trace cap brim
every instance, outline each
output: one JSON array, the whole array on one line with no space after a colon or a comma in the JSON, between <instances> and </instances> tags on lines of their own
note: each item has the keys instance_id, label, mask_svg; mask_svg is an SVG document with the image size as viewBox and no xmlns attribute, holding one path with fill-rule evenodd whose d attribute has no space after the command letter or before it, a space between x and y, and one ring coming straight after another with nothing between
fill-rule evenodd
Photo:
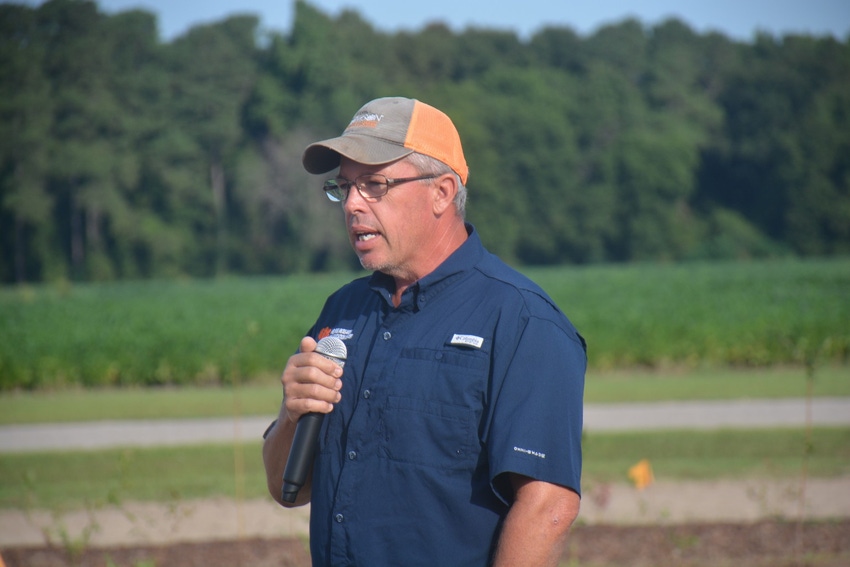
<instances>
[{"instance_id":1,"label":"cap brim","mask_svg":"<svg viewBox=\"0 0 850 567\"><path fill-rule=\"evenodd\" d=\"M370 165L380 165L395 161L413 153L412 149L368 136L363 136L349 133L343 136L313 143L305 149L302 158L302 164L309 173L318 174L330 171L338 167L342 156L355 162Z\"/></svg>"}]
</instances>

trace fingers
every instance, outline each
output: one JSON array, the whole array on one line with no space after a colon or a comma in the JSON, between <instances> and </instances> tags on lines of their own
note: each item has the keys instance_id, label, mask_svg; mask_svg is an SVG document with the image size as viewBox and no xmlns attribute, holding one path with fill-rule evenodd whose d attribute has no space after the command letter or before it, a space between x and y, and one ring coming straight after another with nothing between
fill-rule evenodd
<instances>
[{"instance_id":1,"label":"fingers","mask_svg":"<svg viewBox=\"0 0 850 567\"><path fill-rule=\"evenodd\" d=\"M333 405L341 399L342 369L339 365L315 352L316 343L310 336L301 340L300 352L290 357L281 379L284 390L287 416L294 422L302 415L309 412L328 413L333 410Z\"/></svg>"}]
</instances>

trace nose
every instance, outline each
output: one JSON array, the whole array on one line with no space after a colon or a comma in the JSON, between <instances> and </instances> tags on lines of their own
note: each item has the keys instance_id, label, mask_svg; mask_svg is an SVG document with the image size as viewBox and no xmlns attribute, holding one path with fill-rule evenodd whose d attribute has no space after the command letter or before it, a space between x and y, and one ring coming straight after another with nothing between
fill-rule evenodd
<instances>
[{"instance_id":1,"label":"nose","mask_svg":"<svg viewBox=\"0 0 850 567\"><path fill-rule=\"evenodd\" d=\"M366 206L366 202L361 195L356 186L352 184L343 203L343 208L347 213L351 213L364 210Z\"/></svg>"}]
</instances>

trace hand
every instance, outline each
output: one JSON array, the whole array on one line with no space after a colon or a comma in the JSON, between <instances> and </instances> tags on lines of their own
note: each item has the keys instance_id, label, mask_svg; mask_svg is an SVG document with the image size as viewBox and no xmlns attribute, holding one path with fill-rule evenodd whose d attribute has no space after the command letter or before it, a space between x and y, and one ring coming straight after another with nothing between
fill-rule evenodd
<instances>
[{"instance_id":1,"label":"hand","mask_svg":"<svg viewBox=\"0 0 850 567\"><path fill-rule=\"evenodd\" d=\"M291 357L288 361L281 379L284 391L284 402L287 418L295 424L304 413L329 413L341 398L341 394L343 369L332 361L315 352L317 342L310 337L306 337L301 340L299 352Z\"/></svg>"}]
</instances>

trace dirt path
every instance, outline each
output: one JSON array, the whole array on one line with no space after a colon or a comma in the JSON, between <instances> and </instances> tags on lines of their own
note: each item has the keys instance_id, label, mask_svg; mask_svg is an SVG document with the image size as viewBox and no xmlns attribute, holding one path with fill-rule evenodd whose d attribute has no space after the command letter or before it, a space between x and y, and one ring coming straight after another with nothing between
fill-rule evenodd
<instances>
[{"instance_id":1,"label":"dirt path","mask_svg":"<svg viewBox=\"0 0 850 567\"><path fill-rule=\"evenodd\" d=\"M723 523L650 526L579 525L572 529L560 566L610 567L847 567L850 563L850 521L791 523L773 520L744 525ZM60 548L18 548L3 550L7 567L143 567L311 567L305 541L291 538L247 538L233 541L215 541L155 546L71 549Z\"/></svg>"},{"instance_id":2,"label":"dirt path","mask_svg":"<svg viewBox=\"0 0 850 567\"><path fill-rule=\"evenodd\" d=\"M42 511L0 510L0 547L62 543L63 539L93 547L124 545L160 545L176 543L253 538L307 537L309 508L282 509L269 499L241 501L213 499L180 502L172 504L128 502L120 506L91 510L79 510L60 515ZM629 485L617 484L587 487L579 520L583 525L670 525L706 522L749 523L767 519L795 520L801 517L807 520L850 518L850 477L832 479L809 479L803 495L799 480L774 480L691 482L659 481L640 491Z\"/></svg>"}]
</instances>

